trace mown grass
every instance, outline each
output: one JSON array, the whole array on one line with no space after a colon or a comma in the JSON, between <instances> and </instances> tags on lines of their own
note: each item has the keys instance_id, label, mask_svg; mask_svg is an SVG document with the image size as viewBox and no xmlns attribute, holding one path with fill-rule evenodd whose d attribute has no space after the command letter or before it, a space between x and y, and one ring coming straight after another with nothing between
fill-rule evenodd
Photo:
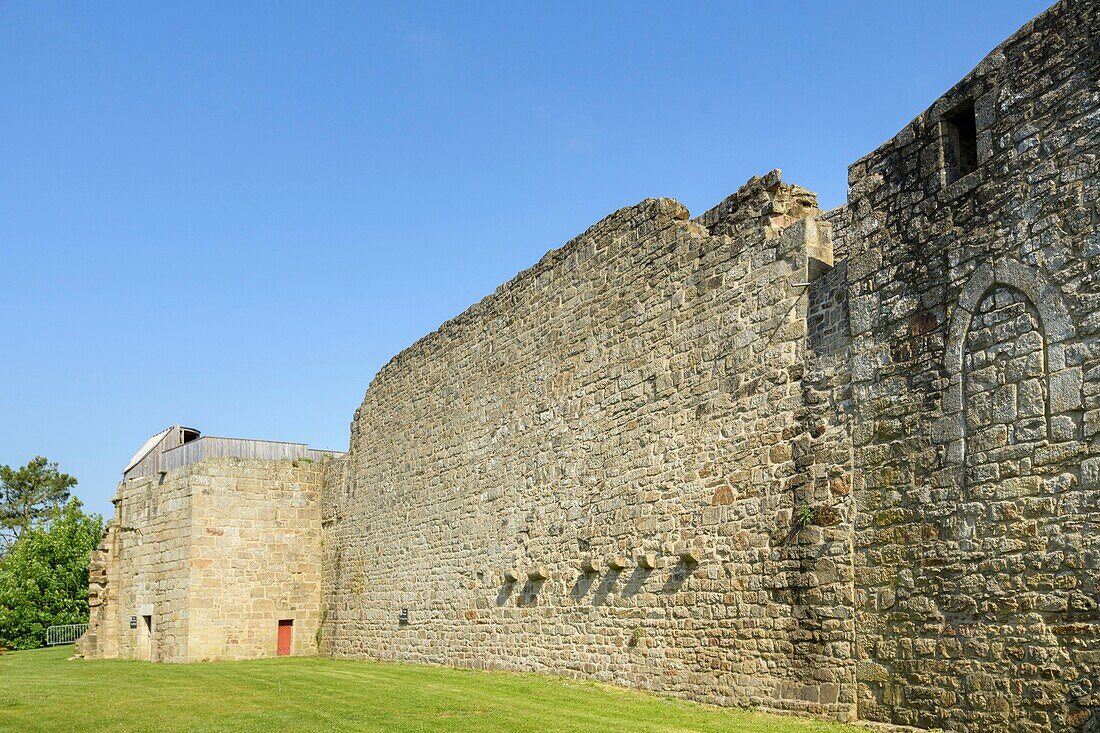
<instances>
[{"instance_id":1,"label":"mown grass","mask_svg":"<svg viewBox=\"0 0 1100 733\"><path fill-rule=\"evenodd\" d=\"M540 675L468 671L436 667L330 659L320 657L178 665L125 661L68 660L72 647L0 655L0 730L25 732L100 731L124 732L299 731L578 733L716 732L731 733L845 733L856 729L823 722L722 709L596 684Z\"/></svg>"}]
</instances>

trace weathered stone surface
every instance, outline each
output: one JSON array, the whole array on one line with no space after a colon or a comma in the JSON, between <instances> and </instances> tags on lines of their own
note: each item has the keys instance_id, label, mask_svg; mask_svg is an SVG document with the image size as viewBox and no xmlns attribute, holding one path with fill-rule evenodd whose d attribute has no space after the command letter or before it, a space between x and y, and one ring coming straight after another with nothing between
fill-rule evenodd
<instances>
[{"instance_id":1,"label":"weathered stone surface","mask_svg":"<svg viewBox=\"0 0 1100 733\"><path fill-rule=\"evenodd\" d=\"M269 595L292 579L308 638L322 618L322 651L336 655L552 672L613 682L713 702L968 733L1100 730L1100 182L1100 1L1064 0L1027 25L887 143L849 167L849 204L821 213L813 194L769 172L694 220L677 201L653 198L615 212L395 358L374 379L352 421L349 455L297 473L279 466L213 465L152 484L123 485L118 515L90 575L94 625L84 645L108 656L136 655L121 609L149 603L166 610L158 648L174 660L271 653L262 633L288 602Z\"/></svg>"},{"instance_id":2,"label":"weathered stone surface","mask_svg":"<svg viewBox=\"0 0 1100 733\"><path fill-rule=\"evenodd\" d=\"M214 458L167 472L164 477L123 480L114 499L116 512L93 559L94 594L89 633L81 640L79 651L84 657L145 659L180 662L275 656L279 620L293 620L292 654L316 652L316 633L320 624L321 548L320 494L325 468L308 461ZM130 617L137 616L137 628L131 628ZM151 633L142 616L150 616Z\"/></svg>"},{"instance_id":3,"label":"weathered stone surface","mask_svg":"<svg viewBox=\"0 0 1100 733\"><path fill-rule=\"evenodd\" d=\"M847 340L844 268L832 268L832 224L819 218L813 194L782 182L778 170L749 184L695 221L673 200L649 200L610 216L390 362L374 380L354 421L345 484L325 487L325 647L334 654L580 674L695 698L850 718L854 712L853 617L848 608L852 575L847 493L850 451L843 415ZM798 528L791 519L798 506L821 507L831 526ZM495 568L546 568L508 584ZM399 624L399 608L410 608L410 624Z\"/></svg>"},{"instance_id":4,"label":"weathered stone surface","mask_svg":"<svg viewBox=\"0 0 1100 733\"><path fill-rule=\"evenodd\" d=\"M862 307L853 323L853 360L868 367L853 373L854 414L861 426L891 422L899 431L854 430L857 510L854 531L858 669L875 671L859 675L858 714L861 718L967 732L1085 730L1095 705L1072 690L1098 681L1100 639L1091 625L1098 618L1087 601L1098 598L1100 501L1091 456L1100 453L1096 425L1083 417L1094 402L1098 336L1096 272L1086 250L1100 222L1097 145L1100 138L1096 1L1061 2L1024 28L897 136L850 168L849 218L859 234L851 239L850 297ZM976 99L979 164L975 171L950 184L942 167L944 116ZM922 311L940 325L915 335L909 320Z\"/></svg>"},{"instance_id":5,"label":"weathered stone surface","mask_svg":"<svg viewBox=\"0 0 1100 733\"><path fill-rule=\"evenodd\" d=\"M615 213L392 361L375 379L355 417L344 483L326 487L326 635L331 653L585 675L706 700L963 731L1056 730L1093 725L1092 697L1072 691L1095 683L1099 498L1100 365L1097 210L1097 2L1061 2L1020 31L890 141L849 168L849 205L822 215L808 190L782 183L777 172L755 180L694 221L677 202L653 199ZM503 587L492 567L546 566L552 578L536 587ZM957 121L968 114L975 128L970 170ZM396 608L415 608L417 621L400 628Z\"/></svg>"}]
</instances>

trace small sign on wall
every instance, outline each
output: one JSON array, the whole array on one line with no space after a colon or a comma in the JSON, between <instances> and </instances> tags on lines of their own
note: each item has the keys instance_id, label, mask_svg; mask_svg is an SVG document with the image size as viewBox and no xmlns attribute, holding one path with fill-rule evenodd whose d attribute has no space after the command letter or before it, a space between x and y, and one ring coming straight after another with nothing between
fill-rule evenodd
<instances>
[{"instance_id":1,"label":"small sign on wall","mask_svg":"<svg viewBox=\"0 0 1100 733\"><path fill-rule=\"evenodd\" d=\"M137 629L138 624L137 623L137 616L133 614L130 618L129 625L131 629Z\"/></svg>"},{"instance_id":2,"label":"small sign on wall","mask_svg":"<svg viewBox=\"0 0 1100 733\"><path fill-rule=\"evenodd\" d=\"M409 612L408 608L402 608L399 613L399 625L407 625L409 622Z\"/></svg>"}]
</instances>

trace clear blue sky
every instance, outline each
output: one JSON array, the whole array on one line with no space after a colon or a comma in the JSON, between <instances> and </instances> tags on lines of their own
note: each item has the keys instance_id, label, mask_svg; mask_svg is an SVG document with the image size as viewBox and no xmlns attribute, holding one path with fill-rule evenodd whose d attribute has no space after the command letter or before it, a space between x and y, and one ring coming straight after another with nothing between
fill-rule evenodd
<instances>
[{"instance_id":1,"label":"clear blue sky","mask_svg":"<svg viewBox=\"0 0 1100 733\"><path fill-rule=\"evenodd\" d=\"M4 336L0 367L0 463L18 465L42 453L79 479L77 493L92 510L108 513L120 469L148 435L178 421L211 434L308 442L313 446L346 449L350 419L374 373L393 355L608 213L649 196L673 196L699 214L755 174L782 167L785 179L815 189L829 208L845 199L846 166L888 138L967 72L992 48L1049 4L1043 0L874 1L845 3L360 3L2 3L0 7L0 301Z\"/></svg>"}]
</instances>

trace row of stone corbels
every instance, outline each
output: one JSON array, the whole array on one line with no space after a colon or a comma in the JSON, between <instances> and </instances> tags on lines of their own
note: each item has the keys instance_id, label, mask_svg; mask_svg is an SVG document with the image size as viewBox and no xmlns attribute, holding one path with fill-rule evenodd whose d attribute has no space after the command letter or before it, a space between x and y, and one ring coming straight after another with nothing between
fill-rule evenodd
<instances>
[{"instance_id":1,"label":"row of stone corbels","mask_svg":"<svg viewBox=\"0 0 1100 733\"><path fill-rule=\"evenodd\" d=\"M602 558L591 556L582 557L576 564L576 569L582 575L589 575L598 573L605 569L615 572L621 572L628 569L633 565L641 570L655 570L661 566L661 560L668 557L675 558L674 563L689 566L696 566L703 560L704 550L696 546L683 544L676 546L670 553L640 552L632 560L622 555L613 554ZM532 582L540 582L551 578L551 571L545 566L538 565L525 568L515 566L504 569L502 575L506 583L514 583L524 578Z\"/></svg>"}]
</instances>

